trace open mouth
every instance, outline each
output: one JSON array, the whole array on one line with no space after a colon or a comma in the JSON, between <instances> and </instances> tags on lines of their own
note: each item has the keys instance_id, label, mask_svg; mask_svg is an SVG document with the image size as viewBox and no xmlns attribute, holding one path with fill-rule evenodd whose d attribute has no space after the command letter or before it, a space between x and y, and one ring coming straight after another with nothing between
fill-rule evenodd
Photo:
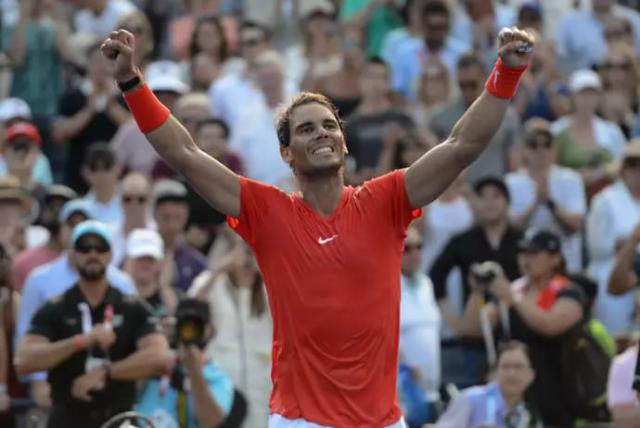
<instances>
[{"instance_id":1,"label":"open mouth","mask_svg":"<svg viewBox=\"0 0 640 428\"><path fill-rule=\"evenodd\" d=\"M315 148L312 152L312 154L316 154L333 153L335 152L335 149L331 146L320 146L322 147Z\"/></svg>"}]
</instances>

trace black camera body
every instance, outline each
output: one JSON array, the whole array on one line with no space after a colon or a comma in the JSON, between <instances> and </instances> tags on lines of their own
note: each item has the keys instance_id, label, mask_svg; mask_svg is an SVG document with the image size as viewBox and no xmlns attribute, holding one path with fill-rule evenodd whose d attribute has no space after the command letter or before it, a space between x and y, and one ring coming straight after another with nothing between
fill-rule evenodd
<instances>
[{"instance_id":1,"label":"black camera body","mask_svg":"<svg viewBox=\"0 0 640 428\"><path fill-rule=\"evenodd\" d=\"M181 301L176 310L175 340L177 344L190 345L194 345L202 347L206 344L206 326L210 323L211 317L208 303L189 298Z\"/></svg>"},{"instance_id":2,"label":"black camera body","mask_svg":"<svg viewBox=\"0 0 640 428\"><path fill-rule=\"evenodd\" d=\"M472 265L471 270L471 274L475 281L482 287L488 287L491 283L498 275L501 269L499 265L495 262L491 261L485 261L485 262L477 264Z\"/></svg>"}]
</instances>

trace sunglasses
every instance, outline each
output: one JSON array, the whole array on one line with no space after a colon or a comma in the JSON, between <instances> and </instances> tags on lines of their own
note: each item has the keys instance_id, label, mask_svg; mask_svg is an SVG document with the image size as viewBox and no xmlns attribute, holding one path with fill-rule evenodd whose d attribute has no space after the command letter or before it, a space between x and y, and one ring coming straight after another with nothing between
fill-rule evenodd
<instances>
[{"instance_id":1,"label":"sunglasses","mask_svg":"<svg viewBox=\"0 0 640 428\"><path fill-rule=\"evenodd\" d=\"M123 203L129 204L130 203L134 202L134 201L140 204L142 204L146 203L148 199L146 196L140 195L139 196L133 195L125 195L122 197Z\"/></svg>"},{"instance_id":2,"label":"sunglasses","mask_svg":"<svg viewBox=\"0 0 640 428\"><path fill-rule=\"evenodd\" d=\"M417 250L422 250L423 246L422 244L405 244L404 248L404 252L409 252Z\"/></svg>"},{"instance_id":3,"label":"sunglasses","mask_svg":"<svg viewBox=\"0 0 640 428\"><path fill-rule=\"evenodd\" d=\"M254 38L250 39L246 39L241 41L241 45L245 47L254 47L259 45L264 41L261 39L257 38Z\"/></svg>"},{"instance_id":4,"label":"sunglasses","mask_svg":"<svg viewBox=\"0 0 640 428\"><path fill-rule=\"evenodd\" d=\"M552 148L553 144L552 141L539 142L531 141L530 141L526 143L527 147L532 150L536 150L540 148L548 149Z\"/></svg>"},{"instance_id":5,"label":"sunglasses","mask_svg":"<svg viewBox=\"0 0 640 428\"><path fill-rule=\"evenodd\" d=\"M75 251L82 254L89 254L92 250L100 254L104 254L110 251L110 247L104 243L85 243L79 242L74 248Z\"/></svg>"},{"instance_id":6,"label":"sunglasses","mask_svg":"<svg viewBox=\"0 0 640 428\"><path fill-rule=\"evenodd\" d=\"M633 158L628 158L624 160L623 164L625 168L636 168L640 167L640 157L631 157Z\"/></svg>"}]
</instances>

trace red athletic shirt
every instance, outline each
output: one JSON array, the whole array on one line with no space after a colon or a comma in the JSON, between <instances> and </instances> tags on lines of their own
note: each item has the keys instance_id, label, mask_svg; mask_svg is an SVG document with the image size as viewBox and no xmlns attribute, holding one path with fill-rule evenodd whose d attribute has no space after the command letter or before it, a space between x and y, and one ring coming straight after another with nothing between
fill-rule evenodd
<instances>
[{"instance_id":1,"label":"red athletic shirt","mask_svg":"<svg viewBox=\"0 0 640 428\"><path fill-rule=\"evenodd\" d=\"M396 396L396 384L399 332L400 270L406 227L418 213L410 207L404 184L404 171L399 170L368 182L358 188L346 187L335 213L327 218L312 210L297 194L289 195L275 188L245 178L241 178L241 212L238 219L229 219L230 224L252 247L266 284L273 321L273 350L271 411L290 419L303 418L313 423L338 427L383 427L397 422L401 415Z\"/></svg>"}]
</instances>

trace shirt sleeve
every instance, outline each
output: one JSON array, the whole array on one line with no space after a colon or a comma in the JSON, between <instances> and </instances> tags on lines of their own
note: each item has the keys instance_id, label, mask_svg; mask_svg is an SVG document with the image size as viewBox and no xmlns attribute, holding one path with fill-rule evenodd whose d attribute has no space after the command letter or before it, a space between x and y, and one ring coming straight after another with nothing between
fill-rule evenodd
<instances>
[{"instance_id":1,"label":"shirt sleeve","mask_svg":"<svg viewBox=\"0 0 640 428\"><path fill-rule=\"evenodd\" d=\"M227 217L227 221L230 227L244 239L248 243L253 246L255 244L258 232L268 225L268 218L273 211L273 207L278 204L289 199L288 195L276 187L243 177L240 177L241 191L241 200L240 213L239 217Z\"/></svg>"},{"instance_id":2,"label":"shirt sleeve","mask_svg":"<svg viewBox=\"0 0 640 428\"><path fill-rule=\"evenodd\" d=\"M593 202L587 219L586 230L589 254L593 261L599 261L606 260L613 256L615 251L615 226L612 212L607 200L601 197L604 195L597 195Z\"/></svg>"},{"instance_id":3,"label":"shirt sleeve","mask_svg":"<svg viewBox=\"0 0 640 428\"><path fill-rule=\"evenodd\" d=\"M634 376L635 360L630 354L625 353L615 358L611 367L608 380L607 393L607 403L610 408L627 405L637 405L636 393L632 388L632 384ZM636 352L634 349L632 352Z\"/></svg>"},{"instance_id":4,"label":"shirt sleeve","mask_svg":"<svg viewBox=\"0 0 640 428\"><path fill-rule=\"evenodd\" d=\"M429 275L434 285L434 289L436 300L444 299L447 295L447 279L452 269L459 264L458 261L457 240L453 237L447 244L435 260L429 273Z\"/></svg>"},{"instance_id":5,"label":"shirt sleeve","mask_svg":"<svg viewBox=\"0 0 640 428\"><path fill-rule=\"evenodd\" d=\"M133 335L136 342L140 339L150 334L159 333L161 332L157 317L154 316L150 306L138 298L132 298L131 306L132 328L134 332Z\"/></svg>"},{"instance_id":6,"label":"shirt sleeve","mask_svg":"<svg viewBox=\"0 0 640 428\"><path fill-rule=\"evenodd\" d=\"M45 337L51 341L55 341L55 327L56 321L59 316L56 311L56 307L55 303L49 300L36 311L31 322L26 334L41 336Z\"/></svg>"},{"instance_id":7,"label":"shirt sleeve","mask_svg":"<svg viewBox=\"0 0 640 428\"><path fill-rule=\"evenodd\" d=\"M467 398L462 393L460 396L451 401L446 411L438 420L436 424L436 428L455 428L468 427L469 425L471 414L471 406Z\"/></svg>"},{"instance_id":8,"label":"shirt sleeve","mask_svg":"<svg viewBox=\"0 0 640 428\"><path fill-rule=\"evenodd\" d=\"M27 277L25 285L22 291L21 301L15 333L14 343L17 345L21 339L28 331L33 317L36 312L42 303L42 298L39 291L37 278L32 274Z\"/></svg>"},{"instance_id":9,"label":"shirt sleeve","mask_svg":"<svg viewBox=\"0 0 640 428\"><path fill-rule=\"evenodd\" d=\"M218 370L210 369L212 370L205 370L205 377L209 386L210 391L217 403L223 411L225 415L228 415L232 407L234 399L234 388L231 379L225 374Z\"/></svg>"},{"instance_id":10,"label":"shirt sleeve","mask_svg":"<svg viewBox=\"0 0 640 428\"><path fill-rule=\"evenodd\" d=\"M566 199L563 198L563 205L571 214L585 214L587 211L585 188L584 184L580 176L576 172L574 176L572 173L569 189L566 195Z\"/></svg>"}]
</instances>

